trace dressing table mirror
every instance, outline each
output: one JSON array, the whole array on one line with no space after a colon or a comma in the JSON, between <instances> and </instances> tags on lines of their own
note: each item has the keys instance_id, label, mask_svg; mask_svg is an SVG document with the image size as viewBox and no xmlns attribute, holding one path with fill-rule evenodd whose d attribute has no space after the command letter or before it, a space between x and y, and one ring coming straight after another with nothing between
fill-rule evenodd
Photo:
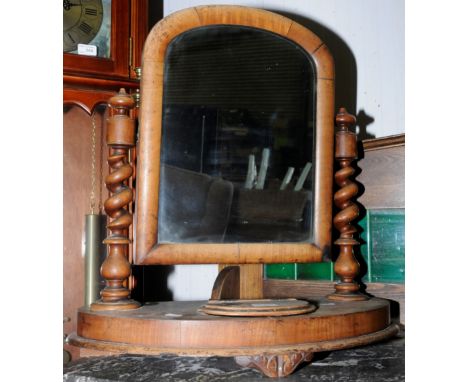
<instances>
[{"instance_id":1,"label":"dressing table mirror","mask_svg":"<svg viewBox=\"0 0 468 382\"><path fill-rule=\"evenodd\" d=\"M394 335L399 330L390 320L389 302L360 293L355 279L360 267L353 254L355 228L352 223L359 211L353 200L358 188L350 178L354 171L351 165L357 156L355 135L350 129L356 120L342 108L334 115L334 61L325 44L312 32L288 18L264 10L235 6L201 6L176 12L160 21L148 35L143 54L136 175L128 159L128 152L135 144L135 123L129 114L135 103L123 90L109 101L112 112L108 122L109 161L111 172L105 183L112 194L104 206L109 217L108 256L100 269L106 284L99 301L78 311L78 332L68 340L77 346L114 352L235 357L239 365L253 367L272 377L289 375L302 362L310 361L314 352L339 349L375 342ZM245 281L239 274L247 264L330 262L332 245L340 247L334 268L339 280L334 293L319 300L246 298L250 294L238 292ZM161 302L143 305L131 299L127 281L130 275L129 245L133 248L132 262L139 265L210 264L225 265L214 284L211 300L202 302ZM135 200L128 181L132 175L136 177L135 214L127 207ZM332 243L332 225L339 231L339 238ZM332 217L333 200L338 212ZM333 177L338 188L333 195ZM339 163L334 174L334 159Z\"/></svg>"}]
</instances>

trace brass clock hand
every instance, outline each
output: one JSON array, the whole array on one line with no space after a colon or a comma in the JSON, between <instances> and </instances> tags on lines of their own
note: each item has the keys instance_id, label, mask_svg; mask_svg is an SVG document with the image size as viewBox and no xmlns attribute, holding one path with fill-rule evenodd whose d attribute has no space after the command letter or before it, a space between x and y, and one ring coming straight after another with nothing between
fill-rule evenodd
<instances>
[{"instance_id":1,"label":"brass clock hand","mask_svg":"<svg viewBox=\"0 0 468 382\"><path fill-rule=\"evenodd\" d=\"M71 3L69 0L63 0L63 6L64 10L68 11L69 9L70 11L71 7L76 6L82 6L81 2L80 4Z\"/></svg>"}]
</instances>

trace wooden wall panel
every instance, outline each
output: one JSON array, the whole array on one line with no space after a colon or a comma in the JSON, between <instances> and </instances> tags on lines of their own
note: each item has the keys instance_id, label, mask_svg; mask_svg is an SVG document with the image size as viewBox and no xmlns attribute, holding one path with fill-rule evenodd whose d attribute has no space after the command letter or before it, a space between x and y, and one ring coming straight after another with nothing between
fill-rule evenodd
<instances>
[{"instance_id":1,"label":"wooden wall panel","mask_svg":"<svg viewBox=\"0 0 468 382\"><path fill-rule=\"evenodd\" d=\"M356 163L360 173L356 177L356 181L363 186L363 194L358 198L358 202L368 209L385 208L405 208L405 155L404 134L401 135L362 141L363 151L363 157Z\"/></svg>"}]
</instances>

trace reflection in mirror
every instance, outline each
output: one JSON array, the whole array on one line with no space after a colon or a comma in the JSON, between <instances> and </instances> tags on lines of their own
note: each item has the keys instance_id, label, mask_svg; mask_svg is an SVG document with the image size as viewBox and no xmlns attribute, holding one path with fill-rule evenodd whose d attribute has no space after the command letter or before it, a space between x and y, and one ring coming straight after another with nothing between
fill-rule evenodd
<instances>
[{"instance_id":1,"label":"reflection in mirror","mask_svg":"<svg viewBox=\"0 0 468 382\"><path fill-rule=\"evenodd\" d=\"M183 242L225 243L248 242L311 242L313 216L315 96L316 79L314 66L302 48L290 41L273 33L249 27L215 25L193 29L178 36L168 46L164 68L163 111L159 205L158 243Z\"/></svg>"}]
</instances>

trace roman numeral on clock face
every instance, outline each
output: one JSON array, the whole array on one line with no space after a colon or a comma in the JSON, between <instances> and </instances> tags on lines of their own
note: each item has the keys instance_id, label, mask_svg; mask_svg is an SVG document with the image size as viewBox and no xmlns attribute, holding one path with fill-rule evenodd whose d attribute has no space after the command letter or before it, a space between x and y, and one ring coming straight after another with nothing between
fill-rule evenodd
<instances>
[{"instance_id":1,"label":"roman numeral on clock face","mask_svg":"<svg viewBox=\"0 0 468 382\"><path fill-rule=\"evenodd\" d=\"M93 16L97 16L97 10L92 8L85 8L85 14L88 15Z\"/></svg>"},{"instance_id":2,"label":"roman numeral on clock face","mask_svg":"<svg viewBox=\"0 0 468 382\"><path fill-rule=\"evenodd\" d=\"M76 43L76 41L75 41L70 33L67 33L68 36L70 40L74 43Z\"/></svg>"},{"instance_id":3,"label":"roman numeral on clock face","mask_svg":"<svg viewBox=\"0 0 468 382\"><path fill-rule=\"evenodd\" d=\"M86 34L89 34L91 32L92 28L92 27L85 22L83 22L79 25L79 29Z\"/></svg>"}]
</instances>

